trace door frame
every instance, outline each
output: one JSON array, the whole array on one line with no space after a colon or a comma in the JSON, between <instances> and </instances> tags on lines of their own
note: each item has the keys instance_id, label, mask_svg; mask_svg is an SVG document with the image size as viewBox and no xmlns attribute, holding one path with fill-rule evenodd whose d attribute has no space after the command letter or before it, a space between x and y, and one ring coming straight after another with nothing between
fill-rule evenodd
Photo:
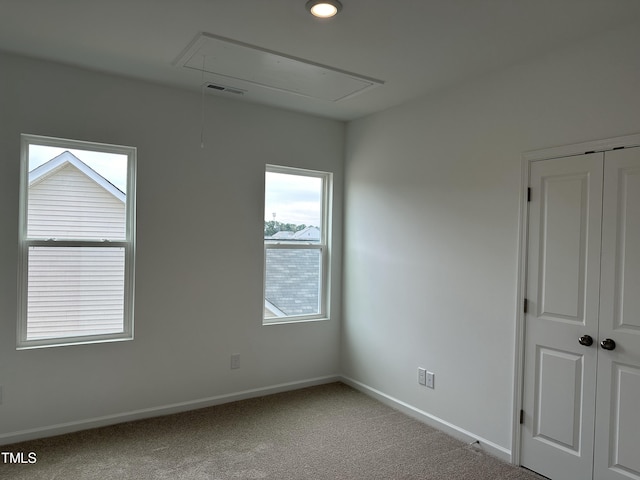
<instances>
[{"instance_id":1,"label":"door frame","mask_svg":"<svg viewBox=\"0 0 640 480\"><path fill-rule=\"evenodd\" d=\"M525 316L523 307L526 292L528 241L528 222L529 218L528 197L531 164L536 161L579 155L594 152L602 152L624 147L640 147L640 133L598 140L523 152L521 158L521 171L520 202L518 250L516 316L515 331L514 386L513 399L511 456L512 464L521 465L521 438L522 430L520 422L520 413L523 404L524 382L524 359L525 331L524 326Z\"/></svg>"}]
</instances>

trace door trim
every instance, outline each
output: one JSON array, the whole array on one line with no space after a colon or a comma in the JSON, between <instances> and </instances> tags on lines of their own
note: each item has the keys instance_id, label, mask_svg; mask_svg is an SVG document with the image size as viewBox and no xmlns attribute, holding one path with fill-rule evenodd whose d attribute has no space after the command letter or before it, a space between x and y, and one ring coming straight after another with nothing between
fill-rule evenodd
<instances>
[{"instance_id":1,"label":"door trim","mask_svg":"<svg viewBox=\"0 0 640 480\"><path fill-rule=\"evenodd\" d=\"M521 156L521 176L520 197L519 201L520 211L518 222L518 255L517 278L516 318L515 329L514 386L513 399L511 459L513 464L520 465L521 451L521 435L520 414L523 404L524 378L524 320L525 316L523 308L526 290L527 267L528 209L528 191L530 176L530 167L532 162L584 154L588 152L595 152L606 151L624 147L635 147L640 146L640 133L635 134L548 148L523 152Z\"/></svg>"}]
</instances>

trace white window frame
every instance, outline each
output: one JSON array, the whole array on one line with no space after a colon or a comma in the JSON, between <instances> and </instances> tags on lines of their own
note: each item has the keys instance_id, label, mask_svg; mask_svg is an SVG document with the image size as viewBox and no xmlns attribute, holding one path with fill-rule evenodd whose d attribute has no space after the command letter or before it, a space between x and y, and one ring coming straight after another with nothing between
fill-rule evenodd
<instances>
[{"instance_id":1,"label":"white window frame","mask_svg":"<svg viewBox=\"0 0 640 480\"><path fill-rule=\"evenodd\" d=\"M263 325L274 325L286 323L292 323L323 320L329 320L329 312L328 307L329 303L330 253L331 226L332 192L333 174L329 172L318 171L292 167L267 164L265 168L265 178L267 172L318 178L322 180L320 242L294 242L284 239L276 241L264 241L263 284L263 310L267 303L266 296L266 269L267 249L297 249L316 250L320 252L319 306L320 311L316 314L300 315L288 315L272 317L263 317Z\"/></svg>"},{"instance_id":2,"label":"white window frame","mask_svg":"<svg viewBox=\"0 0 640 480\"><path fill-rule=\"evenodd\" d=\"M133 147L98 143L26 134L21 134L20 202L19 207L19 242L18 299L17 350L24 349L131 340L133 339L134 289L135 272L136 180L136 161L137 149ZM40 238L28 238L28 231L29 153L30 145L59 147L70 150L87 150L96 152L113 153L127 156L127 180L125 210L126 234L124 240L87 240ZM52 338L27 340L28 310L28 260L29 248L34 246L59 247L121 247L125 250L123 331L117 333L75 336L63 336Z\"/></svg>"}]
</instances>

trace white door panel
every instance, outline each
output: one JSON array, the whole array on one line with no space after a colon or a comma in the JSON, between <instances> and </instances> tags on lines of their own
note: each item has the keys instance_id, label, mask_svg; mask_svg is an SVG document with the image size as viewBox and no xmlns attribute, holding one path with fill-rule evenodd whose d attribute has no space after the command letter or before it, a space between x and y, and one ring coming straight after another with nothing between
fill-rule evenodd
<instances>
[{"instance_id":1,"label":"white door panel","mask_svg":"<svg viewBox=\"0 0 640 480\"><path fill-rule=\"evenodd\" d=\"M525 413L522 440L521 465L553 478L564 479L588 479L592 474L593 436L594 424L597 350L595 345L585 346L578 342L579 336L589 335L597 340L598 324L603 153L535 162L531 167L531 201L530 205L527 297L529 306L525 321L525 371L523 405Z\"/></svg>"},{"instance_id":2,"label":"white door panel","mask_svg":"<svg viewBox=\"0 0 640 480\"><path fill-rule=\"evenodd\" d=\"M540 198L542 214L540 226L540 270L537 300L539 305L538 316L559 319L584 323L585 252L587 240L586 231L588 220L588 204L585 200L588 193L589 174L585 172L579 175L555 175L542 178L540 184Z\"/></svg>"},{"instance_id":3,"label":"white door panel","mask_svg":"<svg viewBox=\"0 0 640 480\"><path fill-rule=\"evenodd\" d=\"M640 369L632 366L609 362L612 369L606 373L611 379L605 383L611 386L610 396L605 401L608 410L603 412L603 408L598 408L598 415L602 412L602 418L598 417L598 424L602 424L596 432L595 478L604 480L625 479L640 479L640 454L638 440L640 429L640 412L638 412L638 400L640 396Z\"/></svg>"},{"instance_id":4,"label":"white door panel","mask_svg":"<svg viewBox=\"0 0 640 480\"><path fill-rule=\"evenodd\" d=\"M596 422L596 442L594 462L594 478L605 480L640 479L640 148L607 152L605 163L603 202L603 221L599 339L612 338L616 343L615 350L608 351L601 348L598 355L598 384Z\"/></svg>"},{"instance_id":5,"label":"white door panel","mask_svg":"<svg viewBox=\"0 0 640 480\"><path fill-rule=\"evenodd\" d=\"M575 407L583 403L583 357L572 353L544 347L538 347L536 357L536 374L534 408L533 437L550 445L576 455L580 455L580 429L581 415L580 408Z\"/></svg>"}]
</instances>

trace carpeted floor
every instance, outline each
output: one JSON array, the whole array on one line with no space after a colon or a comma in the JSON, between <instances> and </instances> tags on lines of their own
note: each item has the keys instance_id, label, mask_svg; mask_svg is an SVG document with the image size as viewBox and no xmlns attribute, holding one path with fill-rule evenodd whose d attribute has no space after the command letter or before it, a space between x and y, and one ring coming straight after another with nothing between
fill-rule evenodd
<instances>
[{"instance_id":1,"label":"carpeted floor","mask_svg":"<svg viewBox=\"0 0 640 480\"><path fill-rule=\"evenodd\" d=\"M541 478L527 471L502 462L497 459L388 407L341 383L333 383L184 413L128 423L45 439L0 447L3 452L26 452L36 452L36 464L0 464L0 479L23 480L210 480L255 479L294 480L350 479L537 480Z\"/></svg>"}]
</instances>

